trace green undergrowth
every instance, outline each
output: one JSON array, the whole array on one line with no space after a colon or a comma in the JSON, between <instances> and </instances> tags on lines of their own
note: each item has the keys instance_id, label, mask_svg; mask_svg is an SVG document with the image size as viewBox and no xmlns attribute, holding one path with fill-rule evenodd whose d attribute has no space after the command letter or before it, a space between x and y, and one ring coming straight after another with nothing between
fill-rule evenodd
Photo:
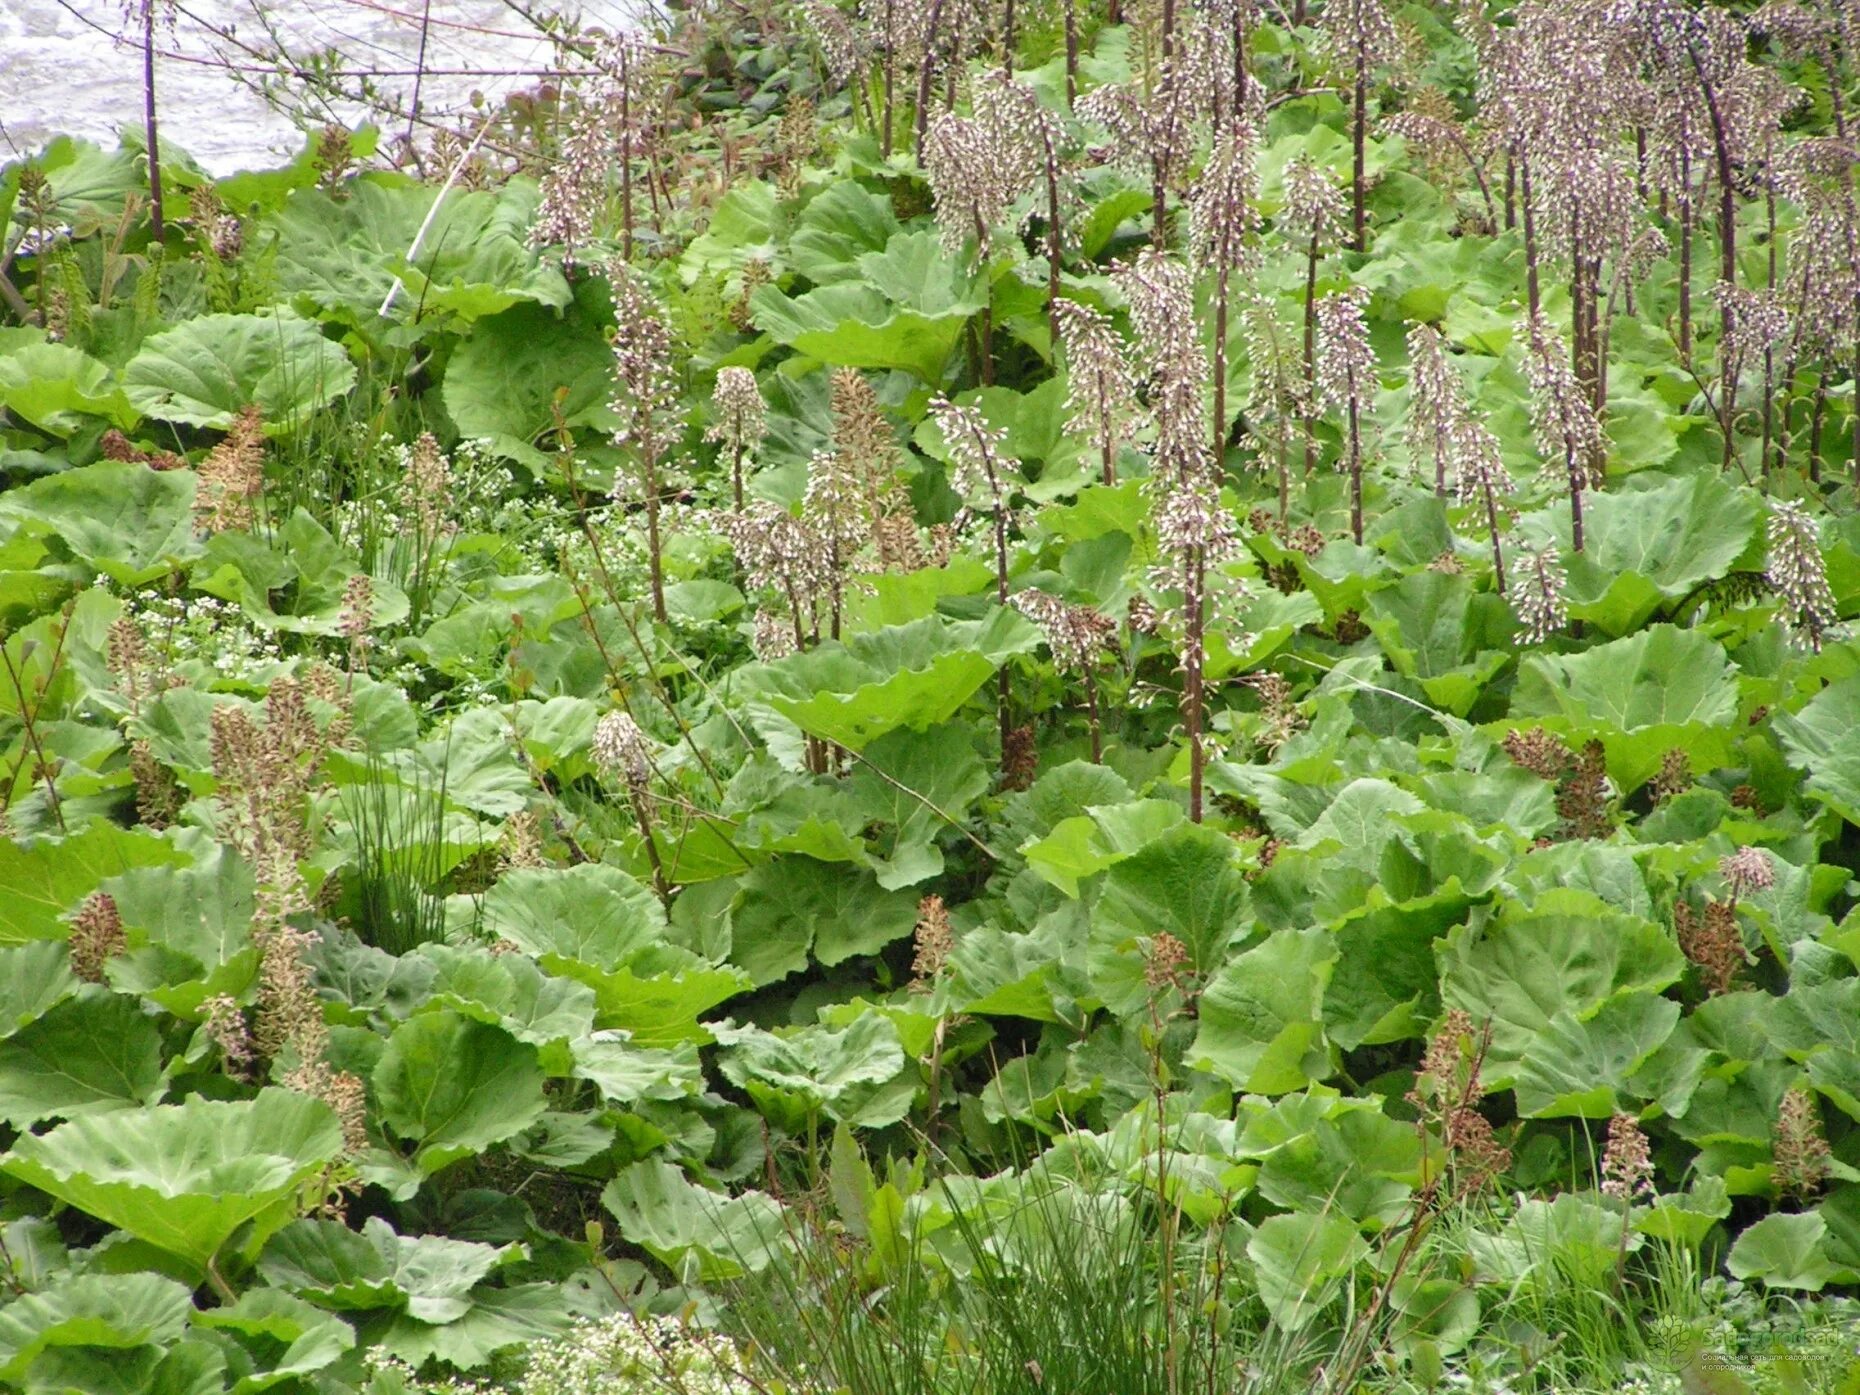
<instances>
[{"instance_id":1,"label":"green undergrowth","mask_svg":"<svg viewBox=\"0 0 1860 1395\"><path fill-rule=\"evenodd\" d=\"M314 133L292 164L217 180L165 149L157 240L142 149L59 140L0 173L0 1383L28 1392L918 1395L1860 1391L1860 677L1852 173L1848 58L1818 9L1337 4L1239 16L1248 93L1235 101L1232 11L1044 6L871 12L771 3L676 9L646 45L570 36L587 78L391 165L368 130Z\"/></svg>"}]
</instances>

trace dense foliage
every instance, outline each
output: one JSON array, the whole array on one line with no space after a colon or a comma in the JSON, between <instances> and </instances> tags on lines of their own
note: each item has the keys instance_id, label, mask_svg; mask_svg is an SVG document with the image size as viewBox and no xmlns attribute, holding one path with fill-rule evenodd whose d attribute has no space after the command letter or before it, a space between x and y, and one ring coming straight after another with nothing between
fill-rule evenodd
<instances>
[{"instance_id":1,"label":"dense foliage","mask_svg":"<svg viewBox=\"0 0 1860 1395\"><path fill-rule=\"evenodd\" d=\"M289 168L216 180L164 150L165 233L151 236L143 152L58 141L0 183L0 811L0 1382L35 1391L405 1391L456 1378L575 1390L1229 1390L1706 1388L1699 1354L1763 1346L1747 1378L1778 1389L1856 1389L1844 1287L1860 1281L1860 651L1844 623L1860 610L1860 278L1847 9L1815 0L1687 9L1674 0L1272 8L893 1L851 9L769 2L680 11L652 41L568 35L587 78L440 133L408 169L374 160L373 132L325 131Z\"/></svg>"}]
</instances>

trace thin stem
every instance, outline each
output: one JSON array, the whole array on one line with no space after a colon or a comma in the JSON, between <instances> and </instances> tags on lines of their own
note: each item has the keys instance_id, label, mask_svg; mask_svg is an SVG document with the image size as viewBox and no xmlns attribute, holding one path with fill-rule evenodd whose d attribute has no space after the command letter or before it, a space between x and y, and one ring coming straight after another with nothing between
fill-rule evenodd
<instances>
[{"instance_id":1,"label":"thin stem","mask_svg":"<svg viewBox=\"0 0 1860 1395\"><path fill-rule=\"evenodd\" d=\"M150 220L152 240L159 245L164 239L164 220L160 160L158 144L154 35L156 22L155 0L141 0L143 37L144 116L150 191Z\"/></svg>"}]
</instances>

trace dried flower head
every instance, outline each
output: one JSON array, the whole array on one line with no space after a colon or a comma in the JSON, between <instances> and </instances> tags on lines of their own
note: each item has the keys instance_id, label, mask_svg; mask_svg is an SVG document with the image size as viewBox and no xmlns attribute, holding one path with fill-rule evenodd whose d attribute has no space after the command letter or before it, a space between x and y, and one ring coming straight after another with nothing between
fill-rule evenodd
<instances>
[{"instance_id":1,"label":"dried flower head","mask_svg":"<svg viewBox=\"0 0 1860 1395\"><path fill-rule=\"evenodd\" d=\"M1731 903L1708 900L1702 915L1686 901L1676 902L1674 909L1675 935L1682 953L1698 970L1700 983L1709 997L1729 992L1737 974L1746 963L1747 954L1735 908Z\"/></svg>"},{"instance_id":2,"label":"dried flower head","mask_svg":"<svg viewBox=\"0 0 1860 1395\"><path fill-rule=\"evenodd\" d=\"M1556 796L1556 808L1563 821L1559 836L1568 839L1607 838L1613 827L1608 815L1610 789L1607 778L1605 749L1599 740L1591 740L1585 744L1564 776Z\"/></svg>"},{"instance_id":3,"label":"dried flower head","mask_svg":"<svg viewBox=\"0 0 1860 1395\"><path fill-rule=\"evenodd\" d=\"M1773 1140L1773 1180L1778 1189L1800 1200L1811 1196L1824 1186L1831 1171L1831 1150L1823 1132L1815 1099L1809 1090L1798 1085L1786 1091L1781 1102Z\"/></svg>"},{"instance_id":4,"label":"dried flower head","mask_svg":"<svg viewBox=\"0 0 1860 1395\"><path fill-rule=\"evenodd\" d=\"M1510 730L1500 744L1514 763L1545 780L1558 780L1575 760L1574 754L1558 736L1544 728L1533 728L1525 730Z\"/></svg>"},{"instance_id":5,"label":"dried flower head","mask_svg":"<svg viewBox=\"0 0 1860 1395\"><path fill-rule=\"evenodd\" d=\"M1260 745L1269 755L1274 754L1307 724L1294 699L1291 684L1280 674L1263 671L1248 680L1259 696L1261 714Z\"/></svg>"},{"instance_id":6,"label":"dried flower head","mask_svg":"<svg viewBox=\"0 0 1860 1395\"><path fill-rule=\"evenodd\" d=\"M1625 1201L1653 1194L1654 1168L1647 1139L1635 1117L1617 1112L1611 1119L1603 1157L1601 1190L1605 1195Z\"/></svg>"},{"instance_id":7,"label":"dried flower head","mask_svg":"<svg viewBox=\"0 0 1860 1395\"><path fill-rule=\"evenodd\" d=\"M954 934L945 903L940 896L932 894L921 898L914 933L913 988L922 991L942 972L954 947Z\"/></svg>"},{"instance_id":8,"label":"dried flower head","mask_svg":"<svg viewBox=\"0 0 1860 1395\"><path fill-rule=\"evenodd\" d=\"M259 407L251 404L240 411L220 443L212 449L198 467L195 512L195 527L207 533L251 528L256 520L256 505L264 491L264 441L262 416Z\"/></svg>"},{"instance_id":9,"label":"dried flower head","mask_svg":"<svg viewBox=\"0 0 1860 1395\"><path fill-rule=\"evenodd\" d=\"M1150 937L1144 965L1145 982L1153 991L1180 986L1184 976L1188 972L1191 958L1188 947L1177 937L1168 931L1162 931Z\"/></svg>"},{"instance_id":10,"label":"dried flower head","mask_svg":"<svg viewBox=\"0 0 1860 1395\"><path fill-rule=\"evenodd\" d=\"M373 613L374 603L371 577L365 571L350 575L344 586L337 623L337 633L351 641L352 646L358 647L365 642L373 626Z\"/></svg>"},{"instance_id":11,"label":"dried flower head","mask_svg":"<svg viewBox=\"0 0 1860 1395\"><path fill-rule=\"evenodd\" d=\"M1769 560L1765 575L1781 601L1780 612L1793 637L1819 652L1823 641L1838 615L1819 546L1817 525L1806 509L1796 501L1775 501L1767 525Z\"/></svg>"},{"instance_id":12,"label":"dried flower head","mask_svg":"<svg viewBox=\"0 0 1860 1395\"><path fill-rule=\"evenodd\" d=\"M636 789L644 788L652 779L652 743L629 713L614 711L603 716L597 724L592 739L592 756L597 767L610 775L624 779L628 785Z\"/></svg>"},{"instance_id":13,"label":"dried flower head","mask_svg":"<svg viewBox=\"0 0 1860 1395\"><path fill-rule=\"evenodd\" d=\"M117 904L108 893L99 891L91 894L72 917L68 938L71 969L79 978L92 983L104 982L103 968L106 961L126 948L125 932Z\"/></svg>"},{"instance_id":14,"label":"dried flower head","mask_svg":"<svg viewBox=\"0 0 1860 1395\"><path fill-rule=\"evenodd\" d=\"M546 865L542 847L541 818L536 811L522 808L507 817L499 838L497 868L499 874L510 871L541 868Z\"/></svg>"},{"instance_id":15,"label":"dried flower head","mask_svg":"<svg viewBox=\"0 0 1860 1395\"><path fill-rule=\"evenodd\" d=\"M1675 747L1669 750L1663 755L1659 769L1649 786L1654 804L1664 803L1691 787L1693 780L1689 754L1684 749Z\"/></svg>"},{"instance_id":16,"label":"dried flower head","mask_svg":"<svg viewBox=\"0 0 1860 1395\"><path fill-rule=\"evenodd\" d=\"M1001 763L1001 788L1010 791L1026 790L1033 784L1038 775L1039 752L1035 729L1029 724L1009 727L1005 733Z\"/></svg>"},{"instance_id":17,"label":"dried flower head","mask_svg":"<svg viewBox=\"0 0 1860 1395\"><path fill-rule=\"evenodd\" d=\"M1774 869L1769 855L1761 849L1749 846L1740 846L1734 853L1719 859L1719 872L1728 884L1734 901L1752 892L1770 889L1775 883Z\"/></svg>"},{"instance_id":18,"label":"dried flower head","mask_svg":"<svg viewBox=\"0 0 1860 1395\"><path fill-rule=\"evenodd\" d=\"M399 490L401 503L419 520L421 536L429 541L439 537L452 481L450 465L432 432L423 432L406 451L404 471Z\"/></svg>"}]
</instances>

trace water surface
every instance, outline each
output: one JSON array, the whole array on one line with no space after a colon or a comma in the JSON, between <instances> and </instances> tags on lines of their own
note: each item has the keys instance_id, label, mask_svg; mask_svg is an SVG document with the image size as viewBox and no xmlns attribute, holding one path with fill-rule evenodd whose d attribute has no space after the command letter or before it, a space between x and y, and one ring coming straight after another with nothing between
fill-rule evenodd
<instances>
[{"instance_id":1,"label":"water surface","mask_svg":"<svg viewBox=\"0 0 1860 1395\"><path fill-rule=\"evenodd\" d=\"M355 69L414 69L425 17L425 68L432 74L421 82L421 107L429 116L462 109L475 88L490 98L535 84L536 77L503 75L508 70L549 69L556 54L504 0L181 0L172 27L158 30L157 95L162 140L180 145L215 175L270 164L300 148L302 137L257 94L223 69L225 60L256 64L240 45L267 49L275 32L297 53L336 48ZM123 27L119 0L0 0L0 163L5 163L63 132L113 144L123 125L141 127L143 102L141 49L114 40ZM563 0L549 5L605 27L619 27L629 0ZM412 76L386 76L380 86L410 93ZM351 124L361 116L356 108L339 108L334 114Z\"/></svg>"}]
</instances>

